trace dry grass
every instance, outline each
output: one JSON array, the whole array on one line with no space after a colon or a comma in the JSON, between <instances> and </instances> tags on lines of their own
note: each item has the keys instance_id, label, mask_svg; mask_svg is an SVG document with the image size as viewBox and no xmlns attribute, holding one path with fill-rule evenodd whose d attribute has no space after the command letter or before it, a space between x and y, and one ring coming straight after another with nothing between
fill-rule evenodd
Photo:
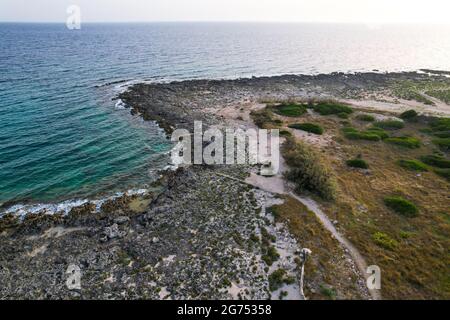
<instances>
[{"instance_id":1,"label":"dry grass","mask_svg":"<svg viewBox=\"0 0 450 320\"><path fill-rule=\"evenodd\" d=\"M366 257L369 264L378 264L383 271L382 294L384 298L403 299L420 298L418 299L450 298L450 282L448 266L450 262L448 251L450 247L450 215L449 184L432 172L416 173L401 169L395 164L398 159L405 158L414 159L431 152L432 146L428 144L419 149L397 148L381 142L368 144L363 142L342 141L341 146L344 159L351 155L362 154L371 165L371 170L369 175L356 171L349 171L339 158L338 152L334 165L341 193L336 204L324 204L328 208L327 213L338 220L344 232ZM397 195L411 200L419 207L420 215L414 218L402 217L389 210L383 203L383 197ZM372 237L378 232L382 232L399 243L394 250L387 250L379 247ZM408 125L404 132L417 134L417 125ZM412 234L407 240L401 237L402 232L408 232Z\"/></svg>"},{"instance_id":2,"label":"dry grass","mask_svg":"<svg viewBox=\"0 0 450 320\"><path fill-rule=\"evenodd\" d=\"M334 136L333 143L322 149L322 156L331 162L338 181L339 193L335 203L328 203L317 199L323 206L330 219L339 221L338 227L352 242L366 258L368 263L380 266L382 273L382 298L403 299L425 299L450 298L450 274L448 266L450 265L450 213L449 182L432 171L420 173L406 170L398 166L397 161L401 159L418 159L422 156L432 154L437 148L431 141L432 137L419 131L428 127L420 122L406 123L405 128L397 130L396 135L416 136L423 142L420 148L415 149L401 148L380 141L376 142L344 139L341 130L344 124L337 118L304 115L304 121L313 121L323 126L328 133ZM389 196L401 196L415 203L421 212L417 217L407 218L394 213L385 206L383 199ZM349 169L345 161L360 155L370 164L370 172ZM382 247L374 241L374 236L377 232L382 233L397 242L397 246L391 250ZM350 124L359 130L364 130L370 125L349 119Z\"/></svg>"}]
</instances>

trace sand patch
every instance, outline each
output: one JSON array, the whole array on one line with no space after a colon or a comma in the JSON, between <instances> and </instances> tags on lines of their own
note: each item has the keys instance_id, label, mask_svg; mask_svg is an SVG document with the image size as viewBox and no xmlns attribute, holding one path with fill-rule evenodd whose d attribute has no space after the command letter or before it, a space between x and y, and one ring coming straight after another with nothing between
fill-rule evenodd
<instances>
[{"instance_id":1,"label":"sand patch","mask_svg":"<svg viewBox=\"0 0 450 320\"><path fill-rule=\"evenodd\" d=\"M146 199L139 198L132 200L129 204L129 206L130 210L136 213L141 213L145 211L148 207L151 201L151 199Z\"/></svg>"},{"instance_id":2,"label":"sand patch","mask_svg":"<svg viewBox=\"0 0 450 320\"><path fill-rule=\"evenodd\" d=\"M45 252L47 250L48 244L45 244L32 250L32 251L26 254L30 257L34 257Z\"/></svg>"},{"instance_id":3,"label":"sand patch","mask_svg":"<svg viewBox=\"0 0 450 320\"><path fill-rule=\"evenodd\" d=\"M32 236L28 237L28 240L36 240L42 238L47 238L45 239L54 238L58 238L66 235L73 232L85 230L87 228L66 228L59 226L57 227L53 227L46 230L42 235L36 236Z\"/></svg>"}]
</instances>

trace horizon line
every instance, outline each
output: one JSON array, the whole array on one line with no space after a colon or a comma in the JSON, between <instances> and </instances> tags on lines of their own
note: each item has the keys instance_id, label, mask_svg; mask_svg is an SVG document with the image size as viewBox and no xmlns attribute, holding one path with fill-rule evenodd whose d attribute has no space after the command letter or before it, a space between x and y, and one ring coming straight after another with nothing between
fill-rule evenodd
<instances>
[{"instance_id":1,"label":"horizon line","mask_svg":"<svg viewBox=\"0 0 450 320\"><path fill-rule=\"evenodd\" d=\"M286 24L330 24L353 25L433 25L450 26L450 23L436 22L371 22L355 21L351 22L337 21L292 21L258 20L151 20L147 21L91 21L81 22L84 24L130 24L135 23L135 24L158 23L247 23ZM0 20L0 23L46 24L65 24L67 21L27 21L5 20Z\"/></svg>"}]
</instances>

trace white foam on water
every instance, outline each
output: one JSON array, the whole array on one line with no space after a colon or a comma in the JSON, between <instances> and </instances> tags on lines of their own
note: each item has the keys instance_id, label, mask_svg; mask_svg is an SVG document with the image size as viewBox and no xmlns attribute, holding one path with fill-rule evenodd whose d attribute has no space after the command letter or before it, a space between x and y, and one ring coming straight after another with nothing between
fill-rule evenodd
<instances>
[{"instance_id":1,"label":"white foam on water","mask_svg":"<svg viewBox=\"0 0 450 320\"><path fill-rule=\"evenodd\" d=\"M127 108L127 105L120 99L119 98L115 105L115 108L118 109L122 110Z\"/></svg>"},{"instance_id":2,"label":"white foam on water","mask_svg":"<svg viewBox=\"0 0 450 320\"><path fill-rule=\"evenodd\" d=\"M7 214L13 214L21 219L25 218L29 214L41 214L46 215L61 214L65 215L69 214L72 209L79 207L87 203L93 203L96 207L96 212L99 212L102 205L107 201L113 200L121 197L125 195L131 196L136 195L144 195L149 191L146 189L131 189L125 192L118 192L111 196L99 199L90 200L88 199L81 199L69 200L58 203L27 204L20 204L14 205L8 208L0 213L0 218Z\"/></svg>"}]
</instances>

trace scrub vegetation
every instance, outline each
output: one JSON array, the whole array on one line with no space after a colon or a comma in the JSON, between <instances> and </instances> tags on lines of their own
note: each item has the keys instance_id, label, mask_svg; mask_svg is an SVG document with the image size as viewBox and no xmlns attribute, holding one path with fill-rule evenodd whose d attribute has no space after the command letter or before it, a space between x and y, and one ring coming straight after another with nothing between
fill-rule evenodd
<instances>
[{"instance_id":1,"label":"scrub vegetation","mask_svg":"<svg viewBox=\"0 0 450 320\"><path fill-rule=\"evenodd\" d=\"M306 123L313 123L321 127L331 139L324 145L317 145L313 139L310 147L303 136L293 136L282 148L288 166L296 168L286 176L290 181L299 182L297 192L310 192L330 219L337 222L336 226L365 257L368 264L378 264L383 271L382 297L386 299L420 299L439 298L450 299L450 288L448 275L450 236L450 201L448 197L450 162L446 141L450 128L449 118L430 118L409 110L402 114L386 113L382 115L405 120L374 121L370 118L362 119L361 115L342 120L337 117L328 117L329 112L305 113L301 119ZM312 222L297 221L299 207L290 199L287 204L277 207L275 211L289 221L289 228L304 237L303 229ZM333 181L332 188L321 189L320 184L305 184L303 172L316 173L308 176L321 177L324 170L313 167L316 162L326 163L325 177L330 179L307 179L307 181ZM319 288L336 288L336 284L329 281L322 281L314 297L332 298ZM334 201L329 201L322 191L331 189ZM282 128L287 128L296 122L283 120ZM316 148L313 157L308 149ZM307 264L307 273L311 272L311 265ZM340 291L338 286L335 292L339 298ZM365 170L350 170L355 167ZM323 256L323 249L317 256ZM331 246L332 240L325 246ZM314 246L309 241L308 246Z\"/></svg>"}]
</instances>

